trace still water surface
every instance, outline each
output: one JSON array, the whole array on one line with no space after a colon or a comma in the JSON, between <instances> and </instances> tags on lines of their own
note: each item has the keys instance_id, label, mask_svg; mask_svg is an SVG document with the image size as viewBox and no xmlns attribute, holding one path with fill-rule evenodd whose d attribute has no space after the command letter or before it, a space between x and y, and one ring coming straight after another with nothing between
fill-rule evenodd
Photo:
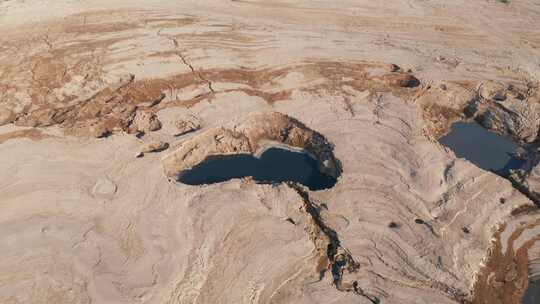
<instances>
[{"instance_id":1,"label":"still water surface","mask_svg":"<svg viewBox=\"0 0 540 304\"><path fill-rule=\"evenodd\" d=\"M251 155L230 155L209 159L189 170L179 178L180 182L192 185L210 184L222 182L233 179L251 176L256 181L263 183L279 183L287 181L292 181L300 183L308 187L312 190L318 190L330 188L337 182L334 177L321 173L318 168L318 162L307 154L278 148L271 148L267 150L258 158Z\"/></svg>"},{"instance_id":2,"label":"still water surface","mask_svg":"<svg viewBox=\"0 0 540 304\"><path fill-rule=\"evenodd\" d=\"M482 169L489 170L501 175L505 175L511 169L516 169L521 166L522 161L515 159L510 155L520 146L509 139L505 138L487 130L480 125L474 122L457 122L452 125L450 133L440 139L439 142L453 150L457 157L464 158Z\"/></svg>"}]
</instances>

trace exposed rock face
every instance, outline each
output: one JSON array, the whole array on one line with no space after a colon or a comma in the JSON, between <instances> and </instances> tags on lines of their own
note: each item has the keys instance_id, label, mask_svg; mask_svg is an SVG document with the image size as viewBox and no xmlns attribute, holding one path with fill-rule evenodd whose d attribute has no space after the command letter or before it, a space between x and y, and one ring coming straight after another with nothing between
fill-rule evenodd
<instances>
[{"instance_id":1,"label":"exposed rock face","mask_svg":"<svg viewBox=\"0 0 540 304\"><path fill-rule=\"evenodd\" d=\"M491 81L483 83L480 84L479 92L479 95L483 98L487 100L502 101L506 100L507 96L507 88L504 84Z\"/></svg>"},{"instance_id":2,"label":"exposed rock face","mask_svg":"<svg viewBox=\"0 0 540 304\"><path fill-rule=\"evenodd\" d=\"M36 127L44 127L62 123L66 119L67 109L58 110L54 110L49 108L42 108L31 112L26 115L18 117L15 124L19 126Z\"/></svg>"},{"instance_id":3,"label":"exposed rock face","mask_svg":"<svg viewBox=\"0 0 540 304\"><path fill-rule=\"evenodd\" d=\"M199 118L192 116L190 116L176 121L175 125L177 129L174 135L176 136L180 136L200 129L201 127L201 123Z\"/></svg>"},{"instance_id":4,"label":"exposed rock face","mask_svg":"<svg viewBox=\"0 0 540 304\"><path fill-rule=\"evenodd\" d=\"M159 141L153 141L142 145L142 146L136 156L137 157L142 157L146 153L156 152L160 152L165 150L169 148L169 144L165 142Z\"/></svg>"},{"instance_id":5,"label":"exposed rock face","mask_svg":"<svg viewBox=\"0 0 540 304\"><path fill-rule=\"evenodd\" d=\"M487 128L505 136L509 136L521 142L530 143L536 140L540 126L540 104L516 99L509 99L503 102L494 102L490 103L480 117L481 123Z\"/></svg>"},{"instance_id":6,"label":"exposed rock face","mask_svg":"<svg viewBox=\"0 0 540 304\"><path fill-rule=\"evenodd\" d=\"M160 129L162 125L158 118L154 113L146 111L137 111L134 120L133 118L132 126L135 131L139 131L146 132L156 131Z\"/></svg>"},{"instance_id":7,"label":"exposed rock face","mask_svg":"<svg viewBox=\"0 0 540 304\"><path fill-rule=\"evenodd\" d=\"M168 148L169 146L169 144L165 142L157 141L153 142L152 142L145 144L141 147L141 151L142 153L157 152L162 151Z\"/></svg>"},{"instance_id":8,"label":"exposed rock face","mask_svg":"<svg viewBox=\"0 0 540 304\"><path fill-rule=\"evenodd\" d=\"M487 82L479 84L477 89L454 84L444 85L444 89L440 87L430 87L422 91L416 99L417 103L421 105L424 112L424 119L428 122L427 128L434 137L439 137L449 130L451 123L461 119L473 118L480 122L484 127L503 136L509 137L520 143L532 143L537 139L540 128L540 103L532 89L528 93L514 88L510 91L507 86L501 83Z\"/></svg>"},{"instance_id":9,"label":"exposed rock face","mask_svg":"<svg viewBox=\"0 0 540 304\"><path fill-rule=\"evenodd\" d=\"M273 112L252 114L243 123L227 128L223 127L209 130L183 143L180 148L162 159L165 172L168 177L180 176L185 171L199 164L208 158L214 156L245 153L254 154L269 145L278 144L304 150L318 160L321 165L320 170L324 173L336 177L340 176L341 170L339 163L332 153L333 147L322 135L308 128L299 121L281 113Z\"/></svg>"},{"instance_id":10,"label":"exposed rock face","mask_svg":"<svg viewBox=\"0 0 540 304\"><path fill-rule=\"evenodd\" d=\"M530 88L527 90L521 90L504 84L491 82L479 83L476 98L472 99L464 110L466 115L474 117L478 121L486 128L501 135L513 138L515 141L523 143L531 143L537 139L540 126L540 100L536 95L537 88Z\"/></svg>"}]
</instances>

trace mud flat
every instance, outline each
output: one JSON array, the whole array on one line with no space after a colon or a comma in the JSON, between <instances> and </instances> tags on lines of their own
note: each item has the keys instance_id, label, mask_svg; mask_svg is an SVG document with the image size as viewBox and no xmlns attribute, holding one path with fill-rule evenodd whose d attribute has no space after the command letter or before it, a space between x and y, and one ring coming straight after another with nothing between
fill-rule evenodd
<instances>
[{"instance_id":1,"label":"mud flat","mask_svg":"<svg viewBox=\"0 0 540 304\"><path fill-rule=\"evenodd\" d=\"M540 125L540 11L535 1L401 1L170 1L158 0L26 1L0 1L0 269L0 303L449 303L517 304L537 297L533 281L538 275L540 168L538 132ZM452 124L475 120L487 130L521 145L523 163L508 176L501 176L470 161L438 142L441 137L451 135ZM272 169L284 168L276 179L245 172L228 171L217 180L198 179L191 185L181 181L210 160L240 157L265 163L269 147L283 149L301 159L271 158ZM328 179L320 183L282 174L304 171ZM256 179L280 181L262 184Z\"/></svg>"}]
</instances>

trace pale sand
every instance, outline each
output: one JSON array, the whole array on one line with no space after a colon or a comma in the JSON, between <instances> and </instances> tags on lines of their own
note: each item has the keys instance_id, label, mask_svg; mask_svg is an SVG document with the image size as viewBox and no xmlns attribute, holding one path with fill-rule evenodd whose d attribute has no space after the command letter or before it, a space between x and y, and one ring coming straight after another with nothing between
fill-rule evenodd
<instances>
[{"instance_id":1,"label":"pale sand","mask_svg":"<svg viewBox=\"0 0 540 304\"><path fill-rule=\"evenodd\" d=\"M510 6L494 1L216 1L101 1L8 1L0 1L0 116L17 122L0 128L0 303L376 303L455 303L471 299L476 275L482 268L498 240L517 250L538 241L539 212L511 214L512 210L533 204L506 180L457 158L432 138L447 127L437 109L425 116L423 105L439 104L458 112L471 100L478 84L492 79L521 88L540 77L540 7L533 1L511 1ZM312 205L326 204L320 215L324 225L335 231L341 245L358 264L356 271L342 273L342 289L334 285L330 270L319 281L319 273L326 263L315 250L313 215L306 211L299 193L285 185L274 187L241 180L194 188L167 180L161 158L179 149L182 143L210 129L242 123L251 112L283 112L325 136L335 146L334 153L344 170L335 188L308 194ZM163 127L140 138L126 133L136 104L158 116ZM201 129L176 137L178 119L194 116L201 122ZM389 78L405 75L408 68L423 84L414 88L399 88ZM170 150L135 158L144 143L169 142ZM91 138L102 130L114 133L106 138ZM401 71L389 76L391 62L400 66ZM428 225L414 223L418 217ZM387 227L393 221L400 227Z\"/></svg>"}]
</instances>

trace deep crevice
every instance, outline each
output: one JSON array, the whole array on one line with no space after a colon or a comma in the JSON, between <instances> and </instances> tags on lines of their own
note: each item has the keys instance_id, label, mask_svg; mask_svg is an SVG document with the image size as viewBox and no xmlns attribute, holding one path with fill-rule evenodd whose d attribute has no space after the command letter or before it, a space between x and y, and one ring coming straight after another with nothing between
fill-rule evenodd
<instances>
[{"instance_id":1,"label":"deep crevice","mask_svg":"<svg viewBox=\"0 0 540 304\"><path fill-rule=\"evenodd\" d=\"M322 280L327 272L331 273L333 286L338 290L344 292L353 292L367 299L374 304L380 304L380 299L376 296L368 294L359 286L357 281L349 282L344 282L343 279L344 272L353 273L358 271L360 265L353 257L349 250L342 246L336 231L324 223L324 221L320 215L321 207L312 202L307 191L299 185L289 181L287 185L297 193L302 198L302 203L301 210L309 214L309 220L307 228L310 240L314 243L316 257L318 261L324 260L327 263L320 263L316 266Z\"/></svg>"}]
</instances>

